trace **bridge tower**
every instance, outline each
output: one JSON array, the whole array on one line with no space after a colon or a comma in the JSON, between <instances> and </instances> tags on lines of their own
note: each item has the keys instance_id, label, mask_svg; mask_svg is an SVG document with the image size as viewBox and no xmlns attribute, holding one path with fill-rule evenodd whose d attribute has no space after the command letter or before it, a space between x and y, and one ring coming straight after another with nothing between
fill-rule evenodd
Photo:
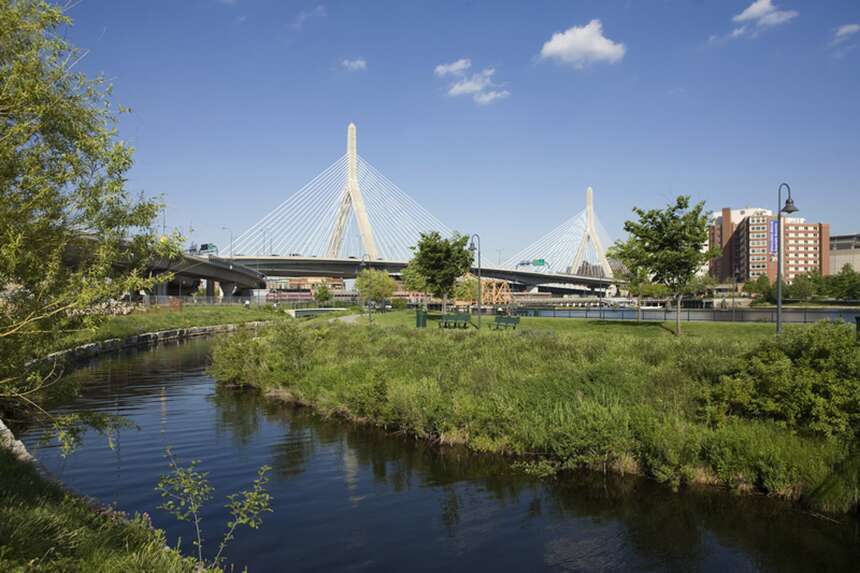
<instances>
[{"instance_id":1,"label":"bridge tower","mask_svg":"<svg viewBox=\"0 0 860 573\"><path fill-rule=\"evenodd\" d=\"M358 160L355 124L351 122L348 127L347 139L346 170L346 182L340 196L340 201L334 226L328 244L326 256L330 258L336 258L340 252L348 222L348 217L350 210L354 213L363 248L373 261L380 258L374 238L363 196L358 181Z\"/></svg>"},{"instance_id":2,"label":"bridge tower","mask_svg":"<svg viewBox=\"0 0 860 573\"><path fill-rule=\"evenodd\" d=\"M577 274L582 264L586 251L586 246L590 242L597 256L599 264L603 271L605 277L613 277L611 268L605 255L605 250L601 242L595 226L595 220L593 196L593 190L590 185L586 191L585 230L576 252L573 263L567 272L571 274Z\"/></svg>"}]
</instances>

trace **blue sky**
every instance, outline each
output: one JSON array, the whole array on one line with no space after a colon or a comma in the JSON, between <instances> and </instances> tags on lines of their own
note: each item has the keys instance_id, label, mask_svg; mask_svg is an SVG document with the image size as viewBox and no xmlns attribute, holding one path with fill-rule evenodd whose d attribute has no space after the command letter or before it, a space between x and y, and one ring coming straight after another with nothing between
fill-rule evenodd
<instances>
[{"instance_id":1,"label":"blue sky","mask_svg":"<svg viewBox=\"0 0 860 573\"><path fill-rule=\"evenodd\" d=\"M832 233L860 232L860 2L773 0L478 2L199 0L138 2L85 0L73 8L69 40L91 52L80 65L87 73L102 73L114 83L116 100L134 110L121 120L120 135L137 149L129 187L166 198L168 227L194 228L193 241L228 244L226 225L239 234L344 153L347 122L358 123L359 153L453 229L482 234L486 258L508 257L584 207L584 188L594 186L597 214L612 237L617 239L632 206L659 207L681 193L706 201L709 208L753 206L775 207L777 185L790 182L803 217L832 224Z\"/></svg>"}]
</instances>

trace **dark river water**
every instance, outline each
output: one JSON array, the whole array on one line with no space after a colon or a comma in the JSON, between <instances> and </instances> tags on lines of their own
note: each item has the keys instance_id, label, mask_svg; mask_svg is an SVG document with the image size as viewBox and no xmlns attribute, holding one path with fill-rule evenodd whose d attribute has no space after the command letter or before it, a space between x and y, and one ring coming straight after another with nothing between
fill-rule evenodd
<instances>
[{"instance_id":1,"label":"dark river water","mask_svg":"<svg viewBox=\"0 0 860 573\"><path fill-rule=\"evenodd\" d=\"M217 496L203 516L210 551L215 548L227 518L223 497L249 485L259 465L272 465L273 510L258 531L242 529L227 553L230 561L253 572L362 571L860 571L860 534L856 520L835 524L765 498L735 496L715 490L675 493L648 480L611 478L590 474L543 482L511 471L507 460L474 456L462 450L432 448L410 439L319 417L309 411L264 400L253 393L218 389L205 371L212 340L198 341L99 359L72 375L84 382L82 396L64 410L86 409L125 415L140 427L120 431L113 450L95 431L86 435L81 448L64 460L54 444L41 445L38 427L21 436L42 463L72 489L129 512L148 512L156 526L166 529L172 545L181 537L183 549L193 551L191 526L156 509L161 500L154 487L167 468L163 450L170 445L181 460L201 459L200 469L209 472Z\"/></svg>"}]
</instances>

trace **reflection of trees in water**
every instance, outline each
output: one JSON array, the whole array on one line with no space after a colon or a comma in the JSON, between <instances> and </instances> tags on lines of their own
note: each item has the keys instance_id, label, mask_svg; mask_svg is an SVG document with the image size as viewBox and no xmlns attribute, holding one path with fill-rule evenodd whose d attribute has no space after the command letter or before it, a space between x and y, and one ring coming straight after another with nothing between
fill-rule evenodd
<instances>
[{"instance_id":1,"label":"reflection of trees in water","mask_svg":"<svg viewBox=\"0 0 860 573\"><path fill-rule=\"evenodd\" d=\"M609 477L604 481L600 474L581 474L549 483L544 501L556 520L576 517L603 520L618 520L624 527L626 538L641 556L663 563L671 569L690 570L707 558L703 542L708 535L724 546L737 549L763 570L784 571L828 570L850 570L860 555L860 535L856 529L836 527L792 509L784 503L752 496L733 496L718 490L698 490L673 494L658 484L646 480Z\"/></svg>"},{"instance_id":2,"label":"reflection of trees in water","mask_svg":"<svg viewBox=\"0 0 860 573\"><path fill-rule=\"evenodd\" d=\"M316 430L317 425L307 409L299 409L270 400L265 400L264 411L267 421L289 427L283 438L271 446L272 459L271 463L275 477L285 480L300 474L304 472L308 461L313 458L317 451L318 437Z\"/></svg>"},{"instance_id":3,"label":"reflection of trees in water","mask_svg":"<svg viewBox=\"0 0 860 573\"><path fill-rule=\"evenodd\" d=\"M262 419L261 404L264 400L257 391L222 386L217 384L214 392L208 399L214 407L216 415L215 426L218 435L229 434L232 438L234 445L247 445L250 441L261 429Z\"/></svg>"},{"instance_id":4,"label":"reflection of trees in water","mask_svg":"<svg viewBox=\"0 0 860 573\"><path fill-rule=\"evenodd\" d=\"M849 566L852 559L860 559L859 531L836 527L789 509L786 504L759 497L730 495L718 490L687 491L677 494L649 480L618 477L586 472L541 482L510 470L510 460L496 456L478 456L458 447L438 447L401 435L394 435L375 428L319 418L308 409L278 405L266 418L290 424L290 434L302 435L279 444L275 452L275 470L285 478L300 473L316 451L316 444L350 449L339 454L369 474L378 486L390 487L393 492L405 491L416 485L439 488L439 512L441 523L450 537L457 537L465 515L486 509L486 498L492 499L496 508L517 507L522 501L523 513L522 527L543 526L547 521L576 527L575 518L588 518L596 531L575 543L566 544L563 537L546 546L554 563L582 563L564 552L596 551L602 547L595 536L605 535L608 547L631 546L644 563L660 563L672 570L697 569L708 557L705 544L709 536L720 544L745 553L751 562L761 564L764 570L795 571L809 569L811 556L819 555L821 570L839 570ZM482 496L480 503L469 502L474 495ZM465 485L479 485L479 494L472 489Z\"/></svg>"}]
</instances>

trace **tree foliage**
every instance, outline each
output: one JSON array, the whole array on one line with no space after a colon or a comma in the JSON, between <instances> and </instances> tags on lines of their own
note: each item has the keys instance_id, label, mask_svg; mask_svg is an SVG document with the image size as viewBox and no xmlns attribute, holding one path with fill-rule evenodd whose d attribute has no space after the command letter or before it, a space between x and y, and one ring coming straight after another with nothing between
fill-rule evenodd
<instances>
[{"instance_id":1,"label":"tree foliage","mask_svg":"<svg viewBox=\"0 0 860 573\"><path fill-rule=\"evenodd\" d=\"M401 276L404 288L409 291L413 292L426 293L428 290L428 286L426 281L416 266L414 259L407 264L401 272Z\"/></svg>"},{"instance_id":2,"label":"tree foliage","mask_svg":"<svg viewBox=\"0 0 860 573\"><path fill-rule=\"evenodd\" d=\"M157 236L150 227L160 208L159 202L126 191L126 175L132 164L132 149L116 138L116 119L118 111L111 102L110 88L102 78L90 79L74 69L84 55L66 41L61 29L71 23L60 7L41 0L0 1L0 306L0 410L25 402L35 406L35 392L46 384L45 373L32 372L33 360L55 348L59 339L70 331L90 328L101 319L103 306L121 295L151 286L157 279L145 276L146 262L154 257L169 257L177 252L177 241Z\"/></svg>"},{"instance_id":3,"label":"tree foliage","mask_svg":"<svg viewBox=\"0 0 860 573\"><path fill-rule=\"evenodd\" d=\"M313 294L315 302L321 305L325 305L332 302L333 298L331 291L326 284L320 284L315 290Z\"/></svg>"},{"instance_id":4,"label":"tree foliage","mask_svg":"<svg viewBox=\"0 0 860 573\"><path fill-rule=\"evenodd\" d=\"M214 488L209 481L208 474L197 470L199 460L192 460L187 467L182 467L169 448L165 452L172 473L162 475L156 487L163 500L159 507L172 515L179 521L188 521L193 524L195 532L194 544L197 549L197 558L200 566L218 568L224 560L224 552L234 538L237 528L244 526L253 529L258 529L262 523L262 513L271 511L272 496L267 489L271 467L265 465L260 467L251 488L227 496L228 502L225 507L229 510L230 518L227 524L227 529L211 562L204 560L204 538L202 526L202 515L204 507L212 499Z\"/></svg>"},{"instance_id":5,"label":"tree foliage","mask_svg":"<svg viewBox=\"0 0 860 573\"><path fill-rule=\"evenodd\" d=\"M451 239L444 239L438 232L434 231L430 233L422 233L418 244L414 249L416 254L410 263L424 280L429 291L435 296L441 298L449 298L452 294L456 281L470 270L473 258L471 251L467 248L468 236L455 234Z\"/></svg>"},{"instance_id":6,"label":"tree foliage","mask_svg":"<svg viewBox=\"0 0 860 573\"><path fill-rule=\"evenodd\" d=\"M356 288L363 300L381 303L386 299L391 297L396 289L396 283L387 272L373 269L365 269L361 271L356 279Z\"/></svg>"},{"instance_id":7,"label":"tree foliage","mask_svg":"<svg viewBox=\"0 0 860 573\"><path fill-rule=\"evenodd\" d=\"M454 295L455 299L472 303L473 302L477 302L478 294L478 280L474 275L468 274L456 281L454 289Z\"/></svg>"},{"instance_id":8,"label":"tree foliage","mask_svg":"<svg viewBox=\"0 0 860 573\"><path fill-rule=\"evenodd\" d=\"M707 244L707 217L703 212L705 203L701 202L691 207L689 196L679 196L674 203L663 209L644 210L637 207L633 209L639 221L627 220L623 228L629 235L628 240L616 242L611 252L639 276L646 277L651 281L665 286L676 298L676 334L680 335L680 301L703 264L719 254L717 249L703 250L703 245Z\"/></svg>"}]
</instances>

